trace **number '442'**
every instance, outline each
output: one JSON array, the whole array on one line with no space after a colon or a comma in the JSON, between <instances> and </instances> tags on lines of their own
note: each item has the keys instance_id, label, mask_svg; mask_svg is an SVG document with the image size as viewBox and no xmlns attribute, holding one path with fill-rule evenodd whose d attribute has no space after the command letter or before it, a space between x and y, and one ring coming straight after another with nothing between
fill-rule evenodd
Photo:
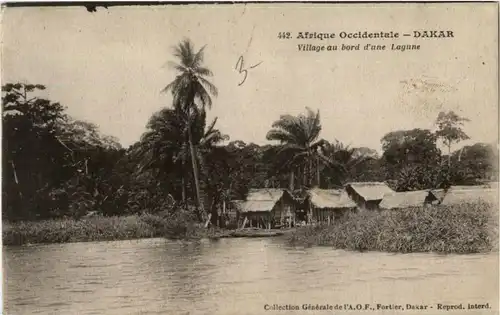
<instances>
[{"instance_id":1,"label":"number '442'","mask_svg":"<svg viewBox=\"0 0 500 315\"><path fill-rule=\"evenodd\" d=\"M278 34L278 38L281 39L290 39L291 37L291 33L289 32L279 32Z\"/></svg>"}]
</instances>

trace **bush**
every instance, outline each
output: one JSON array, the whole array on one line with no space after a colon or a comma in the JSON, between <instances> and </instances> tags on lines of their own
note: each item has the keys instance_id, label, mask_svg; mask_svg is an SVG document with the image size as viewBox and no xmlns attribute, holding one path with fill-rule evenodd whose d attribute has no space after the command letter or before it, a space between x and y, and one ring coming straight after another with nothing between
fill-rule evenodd
<instances>
[{"instance_id":1,"label":"bush","mask_svg":"<svg viewBox=\"0 0 500 315\"><path fill-rule=\"evenodd\" d=\"M307 245L332 246L338 249L342 249L362 251L378 251L408 253L413 252L470 253L488 252L498 247L498 209L486 203L476 203L453 206L419 207L379 212L364 211L357 213L350 213L332 225L309 226L299 229L288 238L292 244Z\"/></svg>"}]
</instances>

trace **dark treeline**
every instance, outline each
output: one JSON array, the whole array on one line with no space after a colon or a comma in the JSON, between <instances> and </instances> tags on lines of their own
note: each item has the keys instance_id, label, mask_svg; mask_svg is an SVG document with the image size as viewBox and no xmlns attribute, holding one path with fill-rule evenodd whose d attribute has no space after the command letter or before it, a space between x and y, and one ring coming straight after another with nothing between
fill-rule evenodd
<instances>
[{"instance_id":1,"label":"dark treeline","mask_svg":"<svg viewBox=\"0 0 500 315\"><path fill-rule=\"evenodd\" d=\"M210 213L213 224L218 224L218 213L230 200L244 199L250 188L279 187L295 190L315 186L326 188L340 187L348 181L387 181L398 191L443 187L456 184L472 185L491 180L498 173L497 150L492 144L477 143L452 152L451 146L469 138L462 130L462 126L467 120L451 112L440 113L436 120L437 132L421 129L401 130L388 133L381 140L383 154L379 156L376 150L363 147L349 147L336 140L332 141L322 139L320 113L309 109L301 116L284 115L276 118L266 137L274 144L260 145L232 139L217 127L217 120L207 121L207 113L218 90L207 79L212 73L203 64L203 50L195 51L189 41L184 41L176 49L175 54L179 62L171 65L179 74L164 90L173 94L173 104L153 114L141 139L125 150L115 139L101 135L95 125L74 119L66 114L64 105L37 96L45 87L41 85L10 83L2 86L3 154L3 218L10 221L70 217L79 218L92 212L107 216L148 212L152 213L188 211L202 221ZM440 142L445 144L447 153L437 149Z\"/></svg>"}]
</instances>

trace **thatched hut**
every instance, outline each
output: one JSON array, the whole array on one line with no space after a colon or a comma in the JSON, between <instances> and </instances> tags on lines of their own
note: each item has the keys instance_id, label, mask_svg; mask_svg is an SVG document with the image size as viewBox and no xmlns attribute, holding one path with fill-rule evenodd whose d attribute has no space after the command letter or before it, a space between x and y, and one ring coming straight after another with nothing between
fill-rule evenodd
<instances>
[{"instance_id":1,"label":"thatched hut","mask_svg":"<svg viewBox=\"0 0 500 315\"><path fill-rule=\"evenodd\" d=\"M379 205L379 209L386 210L398 209L423 206L431 204L438 199L428 190L419 190L417 191L396 192L384 195L382 200Z\"/></svg>"},{"instance_id":2,"label":"thatched hut","mask_svg":"<svg viewBox=\"0 0 500 315\"><path fill-rule=\"evenodd\" d=\"M382 182L353 182L345 185L345 189L350 198L356 203L359 208L364 209L378 209L378 204L383 200L384 195L396 192L390 188L386 183Z\"/></svg>"},{"instance_id":3,"label":"thatched hut","mask_svg":"<svg viewBox=\"0 0 500 315\"><path fill-rule=\"evenodd\" d=\"M295 226L295 216L296 202L290 193L284 189L251 189L245 201L240 204L240 217L244 218L242 228L246 226L247 222L251 227L264 227L269 229L272 227Z\"/></svg>"},{"instance_id":4,"label":"thatched hut","mask_svg":"<svg viewBox=\"0 0 500 315\"><path fill-rule=\"evenodd\" d=\"M498 186L493 183L488 185L466 186L452 186L447 189L439 189L431 190L430 193L437 200L436 204L440 204L447 205L464 203L469 202L475 202L481 200L491 203L492 202L497 203L498 195Z\"/></svg>"},{"instance_id":5,"label":"thatched hut","mask_svg":"<svg viewBox=\"0 0 500 315\"><path fill-rule=\"evenodd\" d=\"M498 190L489 188L485 188L483 189L468 189L470 190L462 189L449 189L445 194L440 204L443 205L457 205L467 203L484 202L496 205L498 202Z\"/></svg>"},{"instance_id":6,"label":"thatched hut","mask_svg":"<svg viewBox=\"0 0 500 315\"><path fill-rule=\"evenodd\" d=\"M345 191L341 190L313 188L307 191L307 196L304 201L304 207L308 214L308 223L314 222L319 223L325 223L329 224L340 217L347 212L356 209L357 206L355 202L351 200Z\"/></svg>"},{"instance_id":7,"label":"thatched hut","mask_svg":"<svg viewBox=\"0 0 500 315\"><path fill-rule=\"evenodd\" d=\"M490 183L486 183L485 186L487 186L489 188L498 190L499 187L499 183L497 182L488 182Z\"/></svg>"},{"instance_id":8,"label":"thatched hut","mask_svg":"<svg viewBox=\"0 0 500 315\"><path fill-rule=\"evenodd\" d=\"M453 185L448 188L448 190L473 190L482 189L486 189L491 188L487 185Z\"/></svg>"}]
</instances>

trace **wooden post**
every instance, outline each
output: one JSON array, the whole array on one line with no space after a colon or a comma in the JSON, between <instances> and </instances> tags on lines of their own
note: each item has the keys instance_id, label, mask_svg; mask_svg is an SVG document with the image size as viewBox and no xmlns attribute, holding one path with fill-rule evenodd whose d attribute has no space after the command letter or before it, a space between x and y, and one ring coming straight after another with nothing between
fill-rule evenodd
<instances>
[{"instance_id":1,"label":"wooden post","mask_svg":"<svg viewBox=\"0 0 500 315\"><path fill-rule=\"evenodd\" d=\"M280 203L280 212L283 219L285 216L284 211L285 211L284 207L283 198L281 198ZM283 227L283 222L282 225Z\"/></svg>"},{"instance_id":2,"label":"wooden post","mask_svg":"<svg viewBox=\"0 0 500 315\"><path fill-rule=\"evenodd\" d=\"M309 208L307 210L307 224L310 225L312 224L313 211L309 205Z\"/></svg>"},{"instance_id":3,"label":"wooden post","mask_svg":"<svg viewBox=\"0 0 500 315\"><path fill-rule=\"evenodd\" d=\"M329 221L331 220L330 213L328 213L328 224L329 226L331 222Z\"/></svg>"},{"instance_id":4,"label":"wooden post","mask_svg":"<svg viewBox=\"0 0 500 315\"><path fill-rule=\"evenodd\" d=\"M241 227L241 229L244 229L247 222L248 220L248 218L245 214L245 217Z\"/></svg>"},{"instance_id":5,"label":"wooden post","mask_svg":"<svg viewBox=\"0 0 500 315\"><path fill-rule=\"evenodd\" d=\"M208 218L204 226L206 229L210 223L211 218L212 214L210 213L208 216Z\"/></svg>"},{"instance_id":6,"label":"wooden post","mask_svg":"<svg viewBox=\"0 0 500 315\"><path fill-rule=\"evenodd\" d=\"M311 201L309 200L307 204L307 210L306 208L307 214L306 214L307 216L307 224L311 224L312 223L313 211L313 207Z\"/></svg>"}]
</instances>

